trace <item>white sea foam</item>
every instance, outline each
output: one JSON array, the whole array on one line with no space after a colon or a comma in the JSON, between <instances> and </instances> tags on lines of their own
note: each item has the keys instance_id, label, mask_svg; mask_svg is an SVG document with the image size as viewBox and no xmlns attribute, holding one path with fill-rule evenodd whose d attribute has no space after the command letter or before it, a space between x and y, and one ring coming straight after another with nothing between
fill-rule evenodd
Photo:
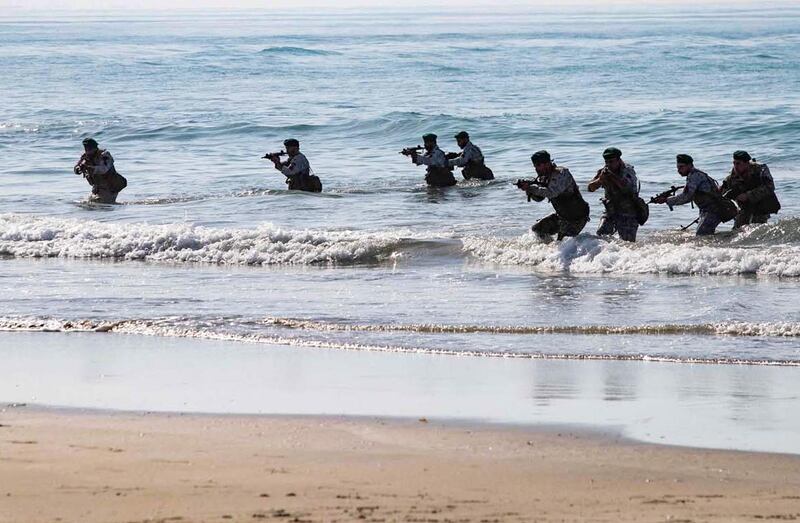
<instances>
[{"instance_id":1,"label":"white sea foam","mask_svg":"<svg viewBox=\"0 0 800 523\"><path fill-rule=\"evenodd\" d=\"M371 233L348 231L287 230L269 225L262 225L254 229L220 229L182 224L153 225L149 224L118 224L16 215L1 215L0 220L0 254L22 257L50 257L83 258L248 265L293 264L347 264L379 261L395 254L404 239L397 233Z\"/></svg>"},{"instance_id":2,"label":"white sea foam","mask_svg":"<svg viewBox=\"0 0 800 523\"><path fill-rule=\"evenodd\" d=\"M68 320L40 318L0 317L0 331L15 332L90 332L201 339L308 348L444 355L471 357L490 357L538 359L630 360L687 363L716 363L800 366L800 362L794 359L780 360L682 356L650 354L567 353L492 351L378 344L320 339L271 333L230 331L225 328L226 321L199 322L186 318L133 319L116 321ZM406 330L424 333L458 334L553 334L594 335L643 335L647 336L691 334L696 335L782 337L800 337L800 324L787 322L758 323L732 322L705 324L682 324L615 326L594 325L580 326L505 327L453 325L401 325L369 326L347 325L283 318L267 318L266 323L291 329L316 330L352 330L381 331Z\"/></svg>"},{"instance_id":3,"label":"white sea foam","mask_svg":"<svg viewBox=\"0 0 800 523\"><path fill-rule=\"evenodd\" d=\"M588 235L567 239L562 242L543 243L530 233L521 237L510 239L479 237L470 237L463 240L465 251L482 260L503 264L534 266L544 271L582 273L643 273L728 275L753 274L792 277L800 276L800 246L787 244L738 245L733 243L711 242L701 240L679 243L657 240L640 242L632 244L616 240L607 240Z\"/></svg>"}]
</instances>

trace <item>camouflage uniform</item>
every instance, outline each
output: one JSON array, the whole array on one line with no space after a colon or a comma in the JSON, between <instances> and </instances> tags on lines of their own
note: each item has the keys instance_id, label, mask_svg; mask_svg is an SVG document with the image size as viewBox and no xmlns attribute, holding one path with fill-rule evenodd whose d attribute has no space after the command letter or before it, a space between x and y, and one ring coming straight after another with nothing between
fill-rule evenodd
<instances>
[{"instance_id":1,"label":"camouflage uniform","mask_svg":"<svg viewBox=\"0 0 800 523\"><path fill-rule=\"evenodd\" d=\"M425 179L427 184L433 186L448 186L455 185L456 181L452 173L452 168L451 168L444 152L438 146L434 146L431 151L426 151L425 154L416 156L412 159L416 165L423 165L427 166L427 170Z\"/></svg>"},{"instance_id":2,"label":"camouflage uniform","mask_svg":"<svg viewBox=\"0 0 800 523\"><path fill-rule=\"evenodd\" d=\"M83 174L86 179L92 187L92 191L88 201L97 203L114 204L119 193L112 190L109 183L110 174L115 172L114 164L114 160L111 154L106 150L99 149L97 154L89 158L84 152L74 170L76 174ZM80 167L83 162L86 172L82 173Z\"/></svg>"},{"instance_id":3,"label":"camouflage uniform","mask_svg":"<svg viewBox=\"0 0 800 523\"><path fill-rule=\"evenodd\" d=\"M639 224L636 217L636 209L634 199L638 194L638 180L633 165L624 163L619 175L609 172L610 176L621 178L623 182L623 189L612 187L604 186L604 197L603 202L606 207L606 211L603 215L597 232L599 236L611 235L617 232L620 238L626 241L635 242ZM598 170L599 175L606 168Z\"/></svg>"},{"instance_id":4,"label":"camouflage uniform","mask_svg":"<svg viewBox=\"0 0 800 523\"><path fill-rule=\"evenodd\" d=\"M557 198L566 196L573 200L579 200L584 203L573 177L567 168L557 166L553 164L554 170L547 180L546 186L530 185L526 191L529 196L548 199L552 201ZM551 235L556 234L558 240L571 236L577 236L583 229L588 221L588 206L586 206L586 217L577 219L568 219L557 212L542 219L532 226L532 230L542 240L550 239Z\"/></svg>"},{"instance_id":5,"label":"camouflage uniform","mask_svg":"<svg viewBox=\"0 0 800 523\"><path fill-rule=\"evenodd\" d=\"M449 160L449 167L459 167L464 168L462 172L465 179L475 178L489 180L494 178L493 173L485 166L484 157L481 150L471 142L467 142L459 155L455 158Z\"/></svg>"},{"instance_id":6,"label":"camouflage uniform","mask_svg":"<svg viewBox=\"0 0 800 523\"><path fill-rule=\"evenodd\" d=\"M729 175L723 182L722 189L723 193L733 192L734 197L746 193L748 197L748 203L741 207L737 215L736 215L733 228L737 229L745 225L753 223L767 223L770 214L759 211L756 205L770 198L775 198L775 203L780 207L775 196L775 190L774 181L767 165L754 162L750 162L750 178L746 179L740 176L732 169Z\"/></svg>"},{"instance_id":7,"label":"camouflage uniform","mask_svg":"<svg viewBox=\"0 0 800 523\"><path fill-rule=\"evenodd\" d=\"M716 181L703 171L693 168L687 176L684 191L680 194L666 199L666 203L670 208L688 203L692 201L697 204L700 212L698 226L696 236L710 235L714 234L717 226L721 223L722 219L716 211L711 195L720 192Z\"/></svg>"}]
</instances>

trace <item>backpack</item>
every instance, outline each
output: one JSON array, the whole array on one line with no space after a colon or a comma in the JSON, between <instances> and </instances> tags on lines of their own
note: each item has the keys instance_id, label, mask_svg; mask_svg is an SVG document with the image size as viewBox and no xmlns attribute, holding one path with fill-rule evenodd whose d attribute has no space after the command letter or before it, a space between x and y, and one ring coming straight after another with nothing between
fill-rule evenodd
<instances>
[{"instance_id":1,"label":"backpack","mask_svg":"<svg viewBox=\"0 0 800 523\"><path fill-rule=\"evenodd\" d=\"M116 171L116 169L112 169L112 173L109 173L108 180L109 189L113 192L117 193L121 191L127 187L127 179Z\"/></svg>"}]
</instances>

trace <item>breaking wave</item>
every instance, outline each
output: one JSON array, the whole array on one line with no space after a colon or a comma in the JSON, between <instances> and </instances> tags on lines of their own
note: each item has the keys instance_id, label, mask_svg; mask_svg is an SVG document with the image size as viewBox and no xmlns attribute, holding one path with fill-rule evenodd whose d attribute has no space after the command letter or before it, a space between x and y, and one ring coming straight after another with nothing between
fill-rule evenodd
<instances>
[{"instance_id":1,"label":"breaking wave","mask_svg":"<svg viewBox=\"0 0 800 523\"><path fill-rule=\"evenodd\" d=\"M608 240L585 234L559 242L543 243L532 233L516 238L502 239L487 237L468 237L463 240L464 250L481 260L508 265L524 265L551 272L591 273L660 274L689 275L738 275L747 274L792 277L800 276L800 220L790 219L773 224L758 226L732 236L713 238L688 238L668 233L661 233L633 244L612 240Z\"/></svg>"},{"instance_id":2,"label":"breaking wave","mask_svg":"<svg viewBox=\"0 0 800 523\"><path fill-rule=\"evenodd\" d=\"M450 232L430 232L421 237L406 229L370 232L347 230L292 230L265 224L252 229L218 228L180 224L112 223L9 214L0 216L0 255L24 258L64 258L129 260L180 263L205 263L225 265L347 265L377 263L405 259L444 257L455 259L473 258L483 262L527 267L547 273L715 275L757 275L800 278L800 219L791 219L713 238L698 238L673 232L653 233L634 244L600 238L586 234L559 242L544 243L531 234L508 238L486 235L457 238Z\"/></svg>"},{"instance_id":3,"label":"breaking wave","mask_svg":"<svg viewBox=\"0 0 800 523\"><path fill-rule=\"evenodd\" d=\"M240 265L301 264L351 264L379 262L395 256L405 240L398 234L365 233L350 231L291 231L265 224L254 229L219 229L183 224L152 225L148 224L119 224L11 215L0 216L0 255L30 258L48 257L202 263Z\"/></svg>"},{"instance_id":4,"label":"breaking wave","mask_svg":"<svg viewBox=\"0 0 800 523\"><path fill-rule=\"evenodd\" d=\"M83 319L67 320L48 318L24 318L0 317L0 331L15 332L110 333L166 337L173 337L322 349L477 357L492 357L522 359L563 359L586 360L654 361L663 362L800 366L800 361L792 360L747 359L720 357L699 357L652 354L622 353L517 352L424 347L334 340L329 338L312 338L287 335L237 330L241 326L252 322L221 318L214 321L196 321L180 318L166 318L147 320L100 321ZM752 323L736 322L696 325L590 326L497 327L453 325L345 325L284 318L267 318L263 323L292 329L333 330L409 331L425 333L444 333L541 334L676 335L685 334L727 336L769 336L800 337L800 323Z\"/></svg>"}]
</instances>

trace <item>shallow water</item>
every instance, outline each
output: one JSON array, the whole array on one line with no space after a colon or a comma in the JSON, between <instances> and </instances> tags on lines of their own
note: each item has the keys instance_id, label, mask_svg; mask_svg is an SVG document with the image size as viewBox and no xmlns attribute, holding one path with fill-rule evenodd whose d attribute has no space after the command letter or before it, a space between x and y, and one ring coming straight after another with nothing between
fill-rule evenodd
<instances>
[{"instance_id":1,"label":"shallow water","mask_svg":"<svg viewBox=\"0 0 800 523\"><path fill-rule=\"evenodd\" d=\"M790 415L800 406L799 369L773 366L687 365L633 361L594 361L516 360L332 351L315 348L296 349L274 344L245 345L211 340L163 339L108 334L0 333L0 358L4 363L0 392L2 401L63 407L168 412L370 416L525 425L565 426L654 443L800 454L800 418Z\"/></svg>"},{"instance_id":2,"label":"shallow water","mask_svg":"<svg viewBox=\"0 0 800 523\"><path fill-rule=\"evenodd\" d=\"M691 18L668 8L652 12L493 12L463 20L461 13L431 12L407 25L390 12L332 12L299 15L258 12L130 14L111 13L30 15L17 10L0 16L0 93L0 150L4 159L0 192L0 328L11 330L109 330L155 335L242 340L315 347L499 355L799 364L800 313L796 301L800 272L800 171L795 165L800 142L800 8L698 10ZM721 181L733 150L744 148L771 167L784 209L770 223L733 235L725 224L718 238L699 240L675 229L693 219L697 210L654 208L636 246L593 236L601 212L596 195L589 195L593 218L582 237L543 245L525 231L550 210L530 202L509 182L530 174L529 154L545 147L584 184L601 164L601 149L614 144L637 169L646 195L676 184L674 153L691 152L699 166ZM450 190L427 190L421 172L396 152L433 130L452 151L451 135L462 128L471 132L499 179L492 183L462 182ZM70 171L88 134L110 149L129 184L116 207L81 204L89 188ZM291 194L259 157L289 136L298 137L326 188L322 195Z\"/></svg>"}]
</instances>

